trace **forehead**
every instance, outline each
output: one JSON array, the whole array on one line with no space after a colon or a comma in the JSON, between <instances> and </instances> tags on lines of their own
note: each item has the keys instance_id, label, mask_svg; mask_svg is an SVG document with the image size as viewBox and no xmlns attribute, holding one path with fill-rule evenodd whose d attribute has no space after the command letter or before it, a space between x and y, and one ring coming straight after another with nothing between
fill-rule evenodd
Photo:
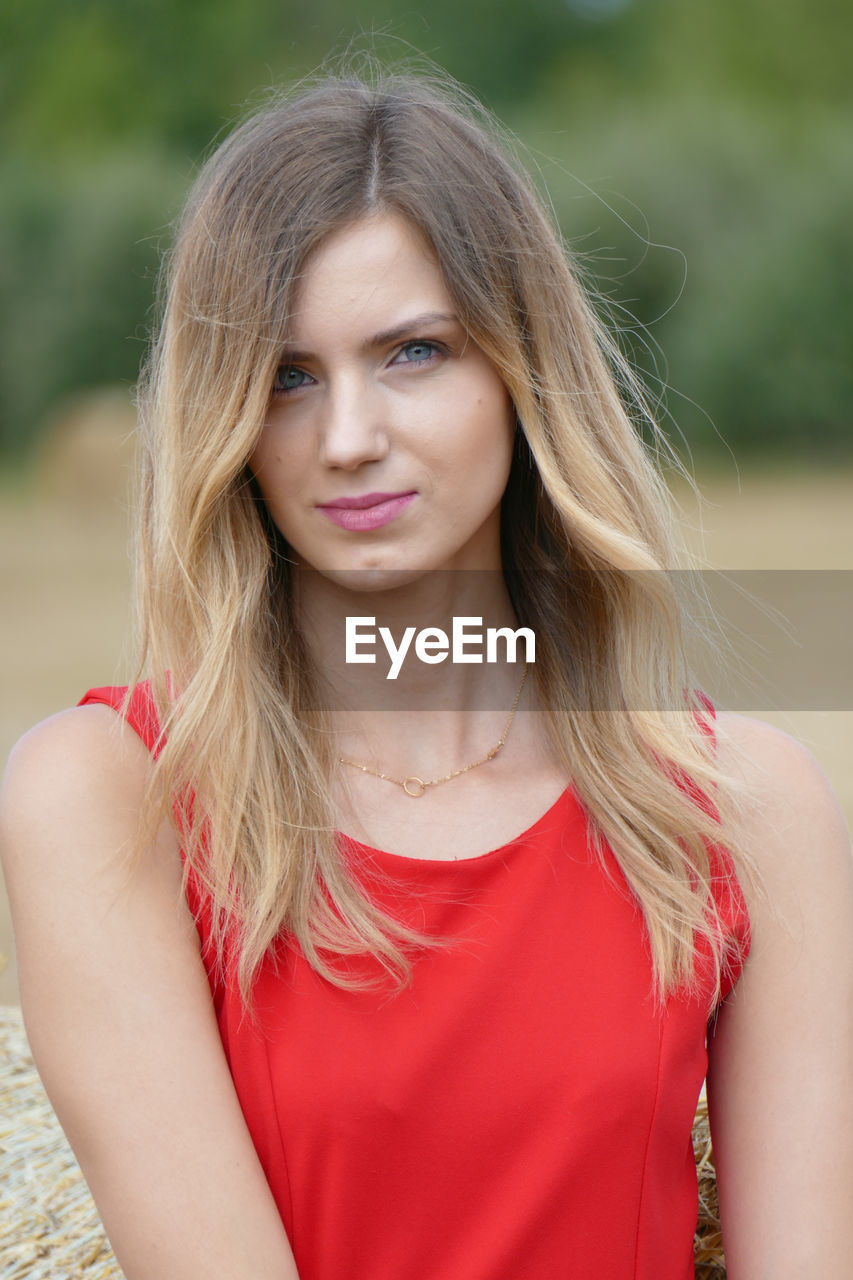
<instances>
[{"instance_id":1,"label":"forehead","mask_svg":"<svg viewBox=\"0 0 853 1280\"><path fill-rule=\"evenodd\" d=\"M400 323L408 313L448 310L451 305L446 285L434 252L420 231L399 215L383 213L368 217L330 234L307 258L293 293L287 332L287 341L305 343L315 331L320 334L338 326L374 328Z\"/></svg>"}]
</instances>

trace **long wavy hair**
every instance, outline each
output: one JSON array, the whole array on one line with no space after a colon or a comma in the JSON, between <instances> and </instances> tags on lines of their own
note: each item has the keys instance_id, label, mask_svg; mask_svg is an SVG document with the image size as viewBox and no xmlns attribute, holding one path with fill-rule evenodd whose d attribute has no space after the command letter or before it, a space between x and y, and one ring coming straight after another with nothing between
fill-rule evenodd
<instances>
[{"instance_id":1,"label":"long wavy hair","mask_svg":"<svg viewBox=\"0 0 853 1280\"><path fill-rule=\"evenodd\" d=\"M138 537L138 602L142 626L139 674L149 675L164 734L148 800L153 812L165 804L175 811L189 869L209 895L219 961L234 965L246 1001L262 959L283 935L295 941L316 971L343 987L360 983L342 957L371 952L397 982L409 979L414 949L429 941L379 907L353 873L336 835L330 782L335 760L317 699L317 681L293 606L287 559L253 483L247 464L262 430L296 285L307 257L330 233L377 211L394 211L418 229L434 251L456 310L468 333L494 364L512 397L520 427L502 512L504 574L519 621L537 633L536 679L550 739L587 814L593 843L612 850L644 915L658 996L694 979L698 953L711 957L717 982L732 956L714 891L731 866L746 870L730 779L722 779L685 657L683 609L669 571L684 563L665 486L652 457L661 439L639 385L599 320L533 183L494 123L464 91L428 75L374 73L325 76L271 102L234 130L205 165L190 196L163 276L162 321L140 386L141 474ZM715 856L724 841L732 861Z\"/></svg>"}]
</instances>

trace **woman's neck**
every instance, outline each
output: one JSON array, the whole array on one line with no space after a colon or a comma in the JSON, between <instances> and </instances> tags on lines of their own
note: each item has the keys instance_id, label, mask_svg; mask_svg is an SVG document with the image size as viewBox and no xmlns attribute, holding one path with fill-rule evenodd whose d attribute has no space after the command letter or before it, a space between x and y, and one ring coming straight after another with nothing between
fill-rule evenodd
<instances>
[{"instance_id":1,"label":"woman's neck","mask_svg":"<svg viewBox=\"0 0 853 1280\"><path fill-rule=\"evenodd\" d=\"M436 571L382 590L358 589L366 580L331 578L312 570L299 569L295 595L300 629L323 682L341 754L390 770L398 767L425 776L459 767L491 747L501 736L520 684L526 661L535 660L535 636L521 632L501 571ZM533 680L527 680L521 710L531 706Z\"/></svg>"},{"instance_id":2,"label":"woman's neck","mask_svg":"<svg viewBox=\"0 0 853 1280\"><path fill-rule=\"evenodd\" d=\"M535 639L519 625L501 571L442 571L420 574L415 580L381 590L361 589L355 573L343 582L300 567L295 588L299 625L315 666L334 697L332 709L422 710L484 706L495 701L494 692L506 667L520 672L526 658L535 660Z\"/></svg>"}]
</instances>

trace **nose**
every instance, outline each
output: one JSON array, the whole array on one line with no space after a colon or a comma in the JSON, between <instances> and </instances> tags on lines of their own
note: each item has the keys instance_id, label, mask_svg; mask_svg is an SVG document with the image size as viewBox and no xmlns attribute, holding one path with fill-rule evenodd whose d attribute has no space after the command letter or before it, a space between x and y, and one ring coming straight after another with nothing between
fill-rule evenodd
<instances>
[{"instance_id":1,"label":"nose","mask_svg":"<svg viewBox=\"0 0 853 1280\"><path fill-rule=\"evenodd\" d=\"M359 377L349 377L331 385L323 409L320 437L320 460L325 467L354 470L367 462L382 460L389 451L389 435L382 402L381 392Z\"/></svg>"}]
</instances>

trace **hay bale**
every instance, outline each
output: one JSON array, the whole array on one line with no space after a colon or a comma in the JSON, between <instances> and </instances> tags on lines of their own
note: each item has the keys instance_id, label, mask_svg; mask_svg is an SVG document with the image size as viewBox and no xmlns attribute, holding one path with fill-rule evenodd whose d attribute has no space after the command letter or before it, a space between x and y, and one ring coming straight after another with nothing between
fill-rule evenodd
<instances>
[{"instance_id":1,"label":"hay bale","mask_svg":"<svg viewBox=\"0 0 853 1280\"><path fill-rule=\"evenodd\" d=\"M0 1007L0 1276L13 1280L123 1280L84 1179L41 1084L26 1038L19 1007ZM717 1203L716 1185L706 1103L703 1095L694 1121L693 1142L699 1181L699 1217L695 1241L696 1280L726 1280Z\"/></svg>"},{"instance_id":2,"label":"hay bale","mask_svg":"<svg viewBox=\"0 0 853 1280\"><path fill-rule=\"evenodd\" d=\"M84 1179L40 1082L25 1035L19 1007L0 1007L0 1275L7 1280L123 1280L123 1274L117 1264Z\"/></svg>"},{"instance_id":3,"label":"hay bale","mask_svg":"<svg viewBox=\"0 0 853 1280\"><path fill-rule=\"evenodd\" d=\"M697 1229L694 1241L695 1280L725 1280L726 1273L719 1213L716 1179L707 1108L707 1102L703 1089L693 1126L693 1145L697 1168L699 1196L699 1209Z\"/></svg>"}]
</instances>

